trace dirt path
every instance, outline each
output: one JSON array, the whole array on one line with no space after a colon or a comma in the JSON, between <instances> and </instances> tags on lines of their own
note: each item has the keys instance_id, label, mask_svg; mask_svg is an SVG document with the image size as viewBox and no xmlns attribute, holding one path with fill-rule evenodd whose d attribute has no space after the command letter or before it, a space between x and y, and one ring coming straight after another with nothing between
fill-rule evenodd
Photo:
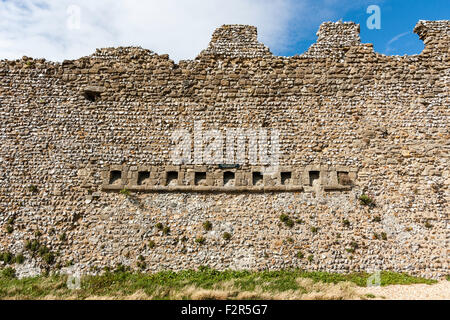
<instances>
[{"instance_id":1,"label":"dirt path","mask_svg":"<svg viewBox=\"0 0 450 320\"><path fill-rule=\"evenodd\" d=\"M445 281L445 280L433 285L422 284L404 285L393 285L382 287L370 287L358 288L358 293L364 295L374 295L376 299L406 300L431 300L435 299L444 300L450 300L450 281Z\"/></svg>"}]
</instances>

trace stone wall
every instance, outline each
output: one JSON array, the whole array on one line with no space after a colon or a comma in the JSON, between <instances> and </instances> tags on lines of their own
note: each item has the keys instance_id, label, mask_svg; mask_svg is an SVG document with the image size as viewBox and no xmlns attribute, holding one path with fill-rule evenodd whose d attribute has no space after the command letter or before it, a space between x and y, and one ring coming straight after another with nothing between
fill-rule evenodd
<instances>
[{"instance_id":1,"label":"stone wall","mask_svg":"<svg viewBox=\"0 0 450 320\"><path fill-rule=\"evenodd\" d=\"M223 26L215 31L210 46L195 59L174 63L169 57L136 47L98 49L92 56L59 63L25 57L16 61L0 60L0 251L24 256L24 263L14 265L21 276L39 273L48 268L68 272L94 273L104 268L123 264L149 271L192 268L208 265L214 268L259 269L299 268L337 272L391 270L437 278L448 274L449 150L450 21L420 21L414 29L426 45L421 54L410 56L387 56L374 52L372 45L359 43L359 26L353 23L324 23L320 28L317 41L306 53L291 57L274 57L267 47L257 41L256 27L237 25ZM264 166L246 163L233 167L216 164L173 164L171 134L179 128L193 134L195 121L203 121L203 130L228 128L277 130L280 134L280 163L273 175L264 175ZM361 194L373 200L372 204L362 205Z\"/></svg>"}]
</instances>

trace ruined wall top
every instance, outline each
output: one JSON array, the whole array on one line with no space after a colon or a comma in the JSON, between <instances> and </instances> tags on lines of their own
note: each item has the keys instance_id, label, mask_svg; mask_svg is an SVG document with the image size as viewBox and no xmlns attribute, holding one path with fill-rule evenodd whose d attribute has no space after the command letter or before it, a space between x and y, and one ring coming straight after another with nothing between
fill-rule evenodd
<instances>
[{"instance_id":1,"label":"ruined wall top","mask_svg":"<svg viewBox=\"0 0 450 320\"><path fill-rule=\"evenodd\" d=\"M257 27L246 25L223 25L223 26L215 30L213 34L208 48L201 53L200 56L209 55L215 55L229 57L235 57L248 58L269 56L272 55L269 49L263 44L258 42L257 37Z\"/></svg>"},{"instance_id":2,"label":"ruined wall top","mask_svg":"<svg viewBox=\"0 0 450 320\"><path fill-rule=\"evenodd\" d=\"M449 40L450 36L450 20L437 20L433 21L421 20L415 25L414 32L419 35L421 40L425 40L431 38L439 38Z\"/></svg>"},{"instance_id":3,"label":"ruined wall top","mask_svg":"<svg viewBox=\"0 0 450 320\"><path fill-rule=\"evenodd\" d=\"M228 57L237 57L244 58L263 57L272 55L268 48L257 40L257 30L255 26L241 25L225 25L215 30L208 48L201 53L200 56L210 55ZM316 43L312 45L309 49L303 56L307 57L324 58L332 56L333 57L341 55L343 48L360 44L359 31L359 25L352 22L339 22L335 23L331 22L323 22L317 34L318 38Z\"/></svg>"},{"instance_id":4,"label":"ruined wall top","mask_svg":"<svg viewBox=\"0 0 450 320\"><path fill-rule=\"evenodd\" d=\"M223 25L214 31L208 47L197 56L196 60L239 58L271 58L275 57L267 46L258 41L257 28L249 25L231 24L233 25ZM317 39L306 52L300 53L295 56L305 58L332 59L337 60L342 59L351 47L366 54L375 54L372 43L361 43L360 34L360 25L353 22L339 22L326 22L322 23L317 33ZM414 31L425 44L425 49L420 54L425 57L429 57L441 60L448 57L450 41L450 20L438 20L434 21L420 20L415 26ZM91 55L76 60L82 60L86 58L113 62L115 61L135 63L149 59L170 59L168 54L158 54L150 50L139 47L117 47L115 48L101 48ZM14 61L0 59L8 64L18 67ZM31 58L25 57L21 60L28 60ZM45 59L35 59L44 62Z\"/></svg>"},{"instance_id":5,"label":"ruined wall top","mask_svg":"<svg viewBox=\"0 0 450 320\"><path fill-rule=\"evenodd\" d=\"M202 51L198 57L199 58L210 56L232 58L244 58L269 57L273 55L266 46L258 41L256 27L245 25L224 25L214 31L212 38L207 49ZM329 58L338 59L342 57L350 47L361 46L373 52L373 44L362 44L360 37L360 25L353 22L339 22L326 22L322 23L317 33L318 38L305 53L300 54L301 57L310 58ZM446 20L432 21L420 20L415 27L414 32L418 34L422 41L423 39L426 47L425 54L431 50L435 51L437 55L447 52L448 48L450 29L450 21Z\"/></svg>"},{"instance_id":6,"label":"ruined wall top","mask_svg":"<svg viewBox=\"0 0 450 320\"><path fill-rule=\"evenodd\" d=\"M359 34L360 30L359 25L352 22L346 22L344 23L339 21L338 23L328 22L322 23L317 33L318 39L308 50L303 56L308 57L322 58L338 56L342 54L343 49L347 47L360 45L360 39Z\"/></svg>"}]
</instances>

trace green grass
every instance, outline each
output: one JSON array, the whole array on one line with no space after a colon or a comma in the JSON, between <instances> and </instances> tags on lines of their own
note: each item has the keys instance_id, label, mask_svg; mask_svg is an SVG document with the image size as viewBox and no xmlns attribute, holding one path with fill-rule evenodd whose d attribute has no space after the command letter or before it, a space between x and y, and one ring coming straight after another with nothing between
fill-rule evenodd
<instances>
[{"instance_id":1,"label":"green grass","mask_svg":"<svg viewBox=\"0 0 450 320\"><path fill-rule=\"evenodd\" d=\"M365 194L361 194L359 197L360 202L362 205L366 205L368 206L373 205L374 201L371 197Z\"/></svg>"},{"instance_id":2,"label":"green grass","mask_svg":"<svg viewBox=\"0 0 450 320\"><path fill-rule=\"evenodd\" d=\"M371 274L363 273L340 274L323 272L308 272L300 270L265 271L256 272L246 271L219 271L202 266L198 271L190 270L176 272L166 271L155 273L134 273L126 271L114 272L109 272L96 276L84 276L81 281L81 290L71 290L66 287L67 275L51 275L20 279L16 279L10 271L1 273L0 278L0 298L11 297L29 299L37 299L49 296L61 298L68 297L79 299L95 296L109 296L113 297L128 296L140 291L156 299L170 299L173 293L190 286L205 289L215 289L217 285L232 282L236 291L252 291L258 288L265 292L271 293L284 292L290 290L304 290L296 279L301 278L311 279L314 283L319 282L334 284L346 281L352 282L359 286L365 286ZM381 285L423 283L430 285L438 281L392 272L381 272Z\"/></svg>"}]
</instances>

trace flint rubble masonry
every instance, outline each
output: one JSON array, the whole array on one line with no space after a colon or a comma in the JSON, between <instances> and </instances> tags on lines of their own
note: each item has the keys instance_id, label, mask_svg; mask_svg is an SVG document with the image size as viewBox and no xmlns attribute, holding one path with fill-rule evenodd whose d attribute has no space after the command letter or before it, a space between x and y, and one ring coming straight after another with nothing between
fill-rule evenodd
<instances>
[{"instance_id":1,"label":"flint rubble masonry","mask_svg":"<svg viewBox=\"0 0 450 320\"><path fill-rule=\"evenodd\" d=\"M275 57L267 47L258 42L256 27L240 25L224 25L216 30L208 47L194 59L175 63L167 57L138 47L100 48L93 55L59 63L25 57L19 60L0 60L0 251L24 252L25 264L14 266L20 276L40 273L49 268L65 272L94 273L103 268L125 264L137 269L138 256L144 257L146 271L189 269L205 265L218 269L267 269L298 268L336 272L391 270L440 279L448 274L449 158L450 21L419 21L414 30L426 45L422 53L410 56L387 56L374 52L372 45L360 43L358 24L324 22L319 29L317 42L305 53L291 57ZM280 164L274 175L261 175L265 168L246 164L236 167L209 165L173 165L170 156L172 131L186 128L192 135L194 121L203 121L203 129L239 128L276 130L280 132ZM55 263L50 265L24 247L26 241L35 239L55 253ZM371 196L375 205L365 206L357 199L362 193ZM283 213L296 223L289 227L279 219ZM211 221L212 230L203 230L204 221ZM297 258L300 251L313 259ZM205 239L202 246L194 240L201 237ZM229 240L222 239L225 232L232 236Z\"/></svg>"}]
</instances>

